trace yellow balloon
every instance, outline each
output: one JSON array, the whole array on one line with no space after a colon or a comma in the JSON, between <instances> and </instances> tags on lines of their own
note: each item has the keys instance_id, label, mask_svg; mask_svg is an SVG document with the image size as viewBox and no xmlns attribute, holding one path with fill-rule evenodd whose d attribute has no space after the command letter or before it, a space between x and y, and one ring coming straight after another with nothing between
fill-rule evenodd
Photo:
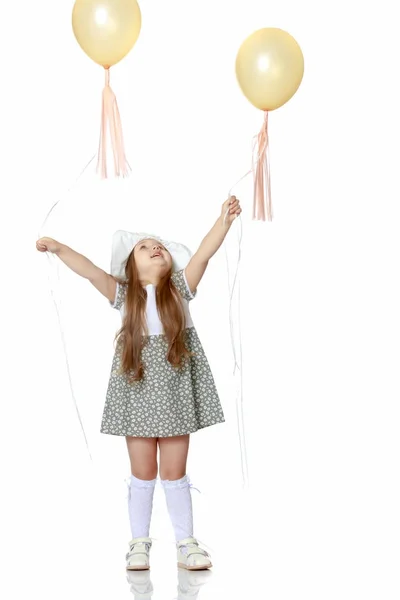
<instances>
[{"instance_id":1,"label":"yellow balloon","mask_svg":"<svg viewBox=\"0 0 400 600\"><path fill-rule=\"evenodd\" d=\"M266 111L272 111L282 106L295 94L301 83L304 72L304 58L300 47L294 38L285 31L277 28L265 28L256 31L245 40L239 49L236 60L236 74L239 85L246 98L257 108Z\"/></svg>"},{"instance_id":2,"label":"yellow balloon","mask_svg":"<svg viewBox=\"0 0 400 600\"><path fill-rule=\"evenodd\" d=\"M108 68L116 64L126 56L135 44L139 36L141 28L141 13L140 8L136 0L76 0L72 14L72 25L74 34L78 43L86 54L94 61L103 67Z\"/></svg>"}]
</instances>

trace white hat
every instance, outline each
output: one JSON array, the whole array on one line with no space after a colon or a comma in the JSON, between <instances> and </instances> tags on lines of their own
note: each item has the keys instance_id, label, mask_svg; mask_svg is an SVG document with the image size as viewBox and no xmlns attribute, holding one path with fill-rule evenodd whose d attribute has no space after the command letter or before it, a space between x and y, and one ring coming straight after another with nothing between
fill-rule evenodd
<instances>
[{"instance_id":1,"label":"white hat","mask_svg":"<svg viewBox=\"0 0 400 600\"><path fill-rule=\"evenodd\" d=\"M135 246L141 241L147 239L153 239L161 243L169 252L172 258L172 271L176 272L186 267L192 255L191 251L185 245L174 242L165 241L158 237L151 234L143 233L135 233L119 230L113 234L111 266L110 272L113 276L121 279L125 279L125 268L127 259Z\"/></svg>"}]
</instances>

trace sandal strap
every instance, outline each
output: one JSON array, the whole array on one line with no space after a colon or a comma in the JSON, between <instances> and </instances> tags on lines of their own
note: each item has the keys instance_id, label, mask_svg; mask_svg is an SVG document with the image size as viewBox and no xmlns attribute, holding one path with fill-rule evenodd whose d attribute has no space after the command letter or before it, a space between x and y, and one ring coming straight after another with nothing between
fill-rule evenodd
<instances>
[{"instance_id":1,"label":"sandal strap","mask_svg":"<svg viewBox=\"0 0 400 600\"><path fill-rule=\"evenodd\" d=\"M210 557L209 553L198 545L198 541L193 537L189 537L179 541L177 545L179 550L184 545L187 549L185 555L189 557L194 554L200 554L204 556Z\"/></svg>"},{"instance_id":2,"label":"sandal strap","mask_svg":"<svg viewBox=\"0 0 400 600\"><path fill-rule=\"evenodd\" d=\"M184 554L189 557L194 554L201 554L201 555L209 557L210 555L202 548L198 546L188 546L187 548L187 552Z\"/></svg>"},{"instance_id":3,"label":"sandal strap","mask_svg":"<svg viewBox=\"0 0 400 600\"><path fill-rule=\"evenodd\" d=\"M139 538L135 538L131 540L129 544L130 550L129 554L147 554L147 551L151 548L152 544L152 542L151 538L143 537ZM146 551L143 550L142 545L145 545L146 549ZM137 546L140 545L140 547Z\"/></svg>"},{"instance_id":4,"label":"sandal strap","mask_svg":"<svg viewBox=\"0 0 400 600\"><path fill-rule=\"evenodd\" d=\"M189 544L198 544L198 542L196 538L192 537L188 537L183 539L178 542L177 543L178 548L185 545L185 546Z\"/></svg>"}]
</instances>

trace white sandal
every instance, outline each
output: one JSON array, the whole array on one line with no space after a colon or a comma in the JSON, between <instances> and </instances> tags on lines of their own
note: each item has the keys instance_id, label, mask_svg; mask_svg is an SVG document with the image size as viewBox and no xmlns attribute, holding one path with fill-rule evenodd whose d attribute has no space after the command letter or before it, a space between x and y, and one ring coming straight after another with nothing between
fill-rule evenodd
<instances>
[{"instance_id":1,"label":"white sandal","mask_svg":"<svg viewBox=\"0 0 400 600\"><path fill-rule=\"evenodd\" d=\"M127 570L147 570L150 568L149 563L149 554L152 543L151 538L145 537L141 537L139 538L134 538L129 542L130 550L126 555L127 566L126 566Z\"/></svg>"},{"instance_id":2,"label":"white sandal","mask_svg":"<svg viewBox=\"0 0 400 600\"><path fill-rule=\"evenodd\" d=\"M198 545L198 541L193 537L189 537L177 542L177 553L178 567L184 568L188 570L199 570L208 569L212 567L210 556L207 552Z\"/></svg>"}]
</instances>

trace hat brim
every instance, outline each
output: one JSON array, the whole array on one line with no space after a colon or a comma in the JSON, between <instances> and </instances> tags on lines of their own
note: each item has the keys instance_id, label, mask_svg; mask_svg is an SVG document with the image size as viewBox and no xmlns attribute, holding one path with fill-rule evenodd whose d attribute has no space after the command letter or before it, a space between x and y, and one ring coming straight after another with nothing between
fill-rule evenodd
<instances>
[{"instance_id":1,"label":"hat brim","mask_svg":"<svg viewBox=\"0 0 400 600\"><path fill-rule=\"evenodd\" d=\"M176 272L185 268L192 257L192 253L187 247L180 243L164 240L155 235L144 233L135 233L119 230L114 233L112 240L112 252L110 272L112 276L121 279L125 279L125 268L127 259L134 248L140 241L147 239L154 239L158 241L167 249L171 256L172 260L172 271Z\"/></svg>"}]
</instances>

